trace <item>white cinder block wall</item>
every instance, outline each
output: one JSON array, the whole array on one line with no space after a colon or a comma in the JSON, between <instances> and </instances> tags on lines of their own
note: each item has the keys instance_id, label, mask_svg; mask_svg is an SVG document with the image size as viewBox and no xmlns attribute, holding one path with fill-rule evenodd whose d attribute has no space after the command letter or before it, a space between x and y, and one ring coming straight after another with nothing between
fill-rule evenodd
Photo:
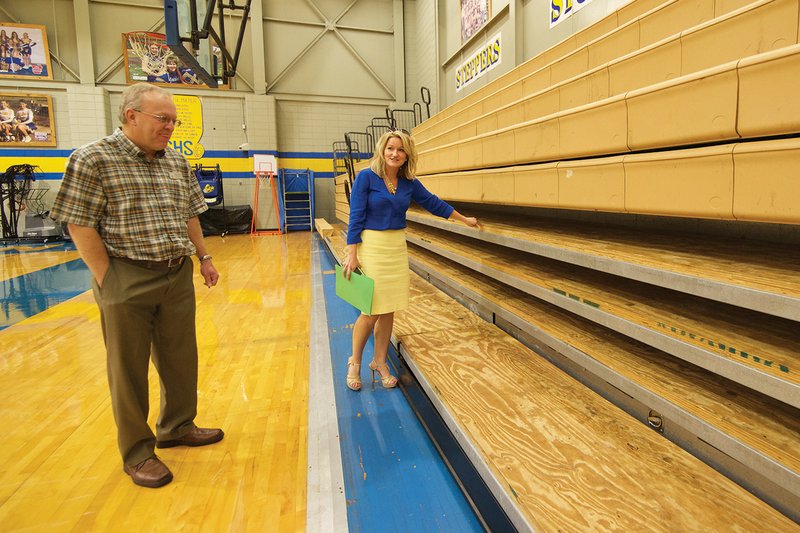
<instances>
[{"instance_id":1,"label":"white cinder block wall","mask_svg":"<svg viewBox=\"0 0 800 533\"><path fill-rule=\"evenodd\" d=\"M344 140L344 132L364 130L374 116L385 116L385 106L377 105L301 101L291 100L281 100L277 102L278 132L278 149L281 153L302 152L332 152L332 142ZM334 179L317 179L315 186L315 216L332 222L336 221L334 195ZM333 163L331 159L325 169L329 172L333 172Z\"/></svg>"},{"instance_id":2,"label":"white cinder block wall","mask_svg":"<svg viewBox=\"0 0 800 533\"><path fill-rule=\"evenodd\" d=\"M409 87L407 91L407 98L409 102L419 101L423 108L423 119L427 118L426 105L421 101L420 88L424 86L430 90L430 114L432 115L439 111L438 88L437 72L439 68L438 60L438 49L435 43L438 32L436 10L436 2L432 0L419 0L413 3L414 9L407 9L406 21L413 21L413 25L406 32L412 37L406 40L407 56L414 59L410 62L409 77Z\"/></svg>"}]
</instances>

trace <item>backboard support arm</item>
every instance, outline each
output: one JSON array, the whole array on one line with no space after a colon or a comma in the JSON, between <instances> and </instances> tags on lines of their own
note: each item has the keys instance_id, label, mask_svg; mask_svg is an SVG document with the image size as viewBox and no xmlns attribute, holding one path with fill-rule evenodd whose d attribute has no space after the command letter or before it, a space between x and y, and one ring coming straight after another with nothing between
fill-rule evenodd
<instances>
[{"instance_id":1,"label":"backboard support arm","mask_svg":"<svg viewBox=\"0 0 800 533\"><path fill-rule=\"evenodd\" d=\"M180 35L178 27L178 11L177 0L165 0L165 23L167 31L167 44L174 53L188 66L196 70L200 79L208 86L214 88L218 87L218 80L226 85L229 79L235 76L250 10L251 0L246 0L244 5L237 5L235 0L230 0L227 4L223 1L213 0L207 0L205 16L202 27L198 28L197 23L197 1L203 0L187 0L191 16L191 31L188 37ZM200 47L200 41L209 37L220 51L222 64L219 72L209 72L199 64L193 53ZM228 50L225 37L224 18L226 9L231 10L242 10L243 13L237 40L233 54ZM217 13L220 27L218 33L212 25L215 9ZM187 50L182 43L191 43L192 50Z\"/></svg>"}]
</instances>

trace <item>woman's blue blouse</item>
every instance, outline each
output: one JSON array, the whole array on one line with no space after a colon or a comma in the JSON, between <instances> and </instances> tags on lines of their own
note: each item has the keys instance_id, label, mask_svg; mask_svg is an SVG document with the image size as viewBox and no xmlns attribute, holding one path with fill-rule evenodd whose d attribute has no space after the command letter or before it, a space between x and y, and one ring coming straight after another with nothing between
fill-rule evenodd
<instances>
[{"instance_id":1,"label":"woman's blue blouse","mask_svg":"<svg viewBox=\"0 0 800 533\"><path fill-rule=\"evenodd\" d=\"M375 230L402 229L406 227L406 213L412 200L434 215L448 219L454 208L427 190L418 179L410 180L399 178L395 195L391 194L383 180L374 172L368 168L359 172L354 182L350 197L350 211L347 244L357 244L361 242L361 233L364 229Z\"/></svg>"}]
</instances>

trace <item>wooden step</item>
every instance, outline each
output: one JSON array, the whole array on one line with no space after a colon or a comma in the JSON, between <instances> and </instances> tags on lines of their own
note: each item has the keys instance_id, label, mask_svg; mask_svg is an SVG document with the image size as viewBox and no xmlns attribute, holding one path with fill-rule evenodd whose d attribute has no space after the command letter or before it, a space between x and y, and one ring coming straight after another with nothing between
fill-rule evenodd
<instances>
[{"instance_id":1,"label":"wooden step","mask_svg":"<svg viewBox=\"0 0 800 533\"><path fill-rule=\"evenodd\" d=\"M461 305L432 297L435 289L416 278L410 309L397 315L394 331L402 353L428 394L436 398L446 422L483 473L485 481L501 501L515 526L522 531L662 530L667 531L789 531L796 527L789 519L685 451L644 426L491 324L460 319Z\"/></svg>"},{"instance_id":2,"label":"wooden step","mask_svg":"<svg viewBox=\"0 0 800 533\"><path fill-rule=\"evenodd\" d=\"M793 406L800 407L800 344L796 323L750 311L529 254L413 223L406 228L408 241L528 293L547 302L612 329Z\"/></svg>"},{"instance_id":3,"label":"wooden step","mask_svg":"<svg viewBox=\"0 0 800 533\"><path fill-rule=\"evenodd\" d=\"M333 228L329 222L323 218L315 218L314 220L315 228L320 235L324 238L329 237L333 232Z\"/></svg>"},{"instance_id":4,"label":"wooden step","mask_svg":"<svg viewBox=\"0 0 800 533\"><path fill-rule=\"evenodd\" d=\"M800 206L793 201L798 191L794 170L800 163L800 136L791 138L764 140L659 152L652 152L475 170L439 173L423 176L422 181L429 191L447 201L628 213L689 218L715 219L800 225Z\"/></svg>"},{"instance_id":5,"label":"wooden step","mask_svg":"<svg viewBox=\"0 0 800 533\"><path fill-rule=\"evenodd\" d=\"M482 310L489 320L512 326L507 330L612 401L630 412L646 425L653 412L657 413L660 432L718 469L727 470L727 474L796 520L800 520L800 411L707 371L571 314L417 246L410 245L411 268L448 292ZM732 457L736 465L729 464Z\"/></svg>"},{"instance_id":6,"label":"wooden step","mask_svg":"<svg viewBox=\"0 0 800 533\"><path fill-rule=\"evenodd\" d=\"M540 217L529 217L481 209L477 206L469 206L470 213L478 217L483 227L477 230L436 217L419 208L412 208L406 215L410 221L557 260L741 307L800 322L800 249L795 245L778 245L731 238L695 236L684 231L672 233L653 231L646 232L618 227Z\"/></svg>"}]
</instances>

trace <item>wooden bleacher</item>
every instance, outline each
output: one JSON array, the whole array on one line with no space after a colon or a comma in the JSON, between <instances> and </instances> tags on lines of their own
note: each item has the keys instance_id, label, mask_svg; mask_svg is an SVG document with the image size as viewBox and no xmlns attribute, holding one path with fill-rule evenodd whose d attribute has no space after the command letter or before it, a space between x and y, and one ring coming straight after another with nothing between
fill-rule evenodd
<instances>
[{"instance_id":1,"label":"wooden bleacher","mask_svg":"<svg viewBox=\"0 0 800 533\"><path fill-rule=\"evenodd\" d=\"M411 257L412 268L432 275L445 290L468 296L473 301L516 325L518 335L535 329L552 346L560 343L563 349L577 351L585 365L598 365L594 373L616 381L619 389L628 390L629 396L642 402L650 395L660 403L659 413L681 412L705 424L708 430L706 438L719 450L747 464L761 463L764 470L772 470L782 486L791 487L790 476L773 467L778 464L785 465L793 472L800 472L800 449L792 445L800 435L800 420L796 409L765 395L752 394L748 389L729 380L720 380L715 373L706 371L640 343L632 342L624 335L615 333L529 295L418 247L413 247ZM559 364L568 364L568 358L555 358ZM704 391L705 396L698 396L698 390ZM738 448L725 440L737 442ZM760 428L755 433L747 428ZM678 418L674 413L668 419Z\"/></svg>"},{"instance_id":2,"label":"wooden bleacher","mask_svg":"<svg viewBox=\"0 0 800 533\"><path fill-rule=\"evenodd\" d=\"M406 232L408 241L526 292L538 298L642 342L788 403L800 408L800 341L797 337L797 324L793 322L677 292L584 268L561 263L502 246L472 240L432 228L421 228L412 222Z\"/></svg>"},{"instance_id":3,"label":"wooden bleacher","mask_svg":"<svg viewBox=\"0 0 800 533\"><path fill-rule=\"evenodd\" d=\"M420 150L425 150L584 105L672 79L692 74L745 57L766 52L797 43L797 3L792 0L764 0L730 11L733 5L724 6L717 18L710 19L712 2L705 2L706 12L692 28L679 24L676 15L689 16L691 12L702 13L692 2L667 2L643 16L642 20L652 21L647 27L659 27L659 32L674 31L659 39L640 33L639 26L631 22L623 28L616 28L578 50L571 50L563 56L490 93L484 89L454 104L463 110L430 126L428 120L414 131ZM658 25L660 18L670 18L669 25L662 27ZM475 103L465 107L463 103L471 98ZM676 6L681 6L681 12L675 13ZM527 63L514 71L529 67Z\"/></svg>"},{"instance_id":4,"label":"wooden bleacher","mask_svg":"<svg viewBox=\"0 0 800 533\"><path fill-rule=\"evenodd\" d=\"M411 310L396 317L395 339L410 369L481 467L487 481L518 529L582 531L600 529L709 530L797 530L800 519L800 284L800 181L800 2L796 0L675 0L664 2L636 0L452 104L413 130L420 150L419 178L431 191L483 222L481 231L438 219L418 210L409 210L407 235L413 271L460 302L461 306L415 281ZM347 222L346 176L337 178L337 218ZM744 501L730 492L729 478L762 499ZM750 523L727 513L729 503L744 515L770 517ZM647 475L643 470L655 456L659 470ZM664 507L644 509L658 498L666 494ZM495 326L464 314L467 308ZM721 507L704 511L707 498Z\"/></svg>"},{"instance_id":5,"label":"wooden bleacher","mask_svg":"<svg viewBox=\"0 0 800 533\"><path fill-rule=\"evenodd\" d=\"M550 530L643 529L658 515L655 530L714 530L767 528L777 531L791 531L791 521L685 451L665 439L539 357L507 333L481 319L419 277L413 275L410 309L397 314L393 339L455 433L460 436L460 445L472 451L486 482L501 494L501 504L517 530ZM659 419L661 430L674 431L671 419L684 416L701 428L721 426L720 430L702 432L705 441L686 444L696 456L724 454L757 463L777 481L771 493L785 493L786 476L776 463L800 469L800 451L791 445L800 435L798 412L766 396L752 396L744 387L716 379L714 375L579 319L487 277L412 245L410 252L412 267L440 280L457 280L462 285L453 292L470 295L472 304L488 305L489 314L506 312L506 318L516 317L520 333L539 327L549 334L553 345L558 338L584 349L587 357L598 355L610 375L623 376L617 385L624 391L639 388L661 399ZM344 252L343 232L335 232L326 241L335 256L342 259ZM699 387L708 390L701 402L695 401ZM659 370L653 374L641 361ZM748 477L737 481L747 485Z\"/></svg>"},{"instance_id":6,"label":"wooden bleacher","mask_svg":"<svg viewBox=\"0 0 800 533\"><path fill-rule=\"evenodd\" d=\"M483 107L486 97L508 87L512 87L521 80L536 72L541 82L534 82L535 78L529 78L526 84L512 89L518 91L505 99L509 101L518 99L524 90L529 93L537 91L551 84L550 71L546 67L563 57L567 56L578 50L583 50L587 44L620 27L624 28L636 20L651 13L659 13L663 11L669 14L668 18L674 20L676 11L678 17L688 17L692 20L703 21L713 17L714 3L706 1L698 3L682 2L680 8L685 4L691 4L689 14L678 9L678 0L673 0L665 2L660 0L637 0L627 4L594 24L579 31L549 49L542 52L510 71L437 113L414 130L415 138L420 142L424 142L430 133L440 132L448 127L439 125L451 117L458 116L462 120L468 120L483 114ZM722 10L734 9L738 4L747 3L746 0L734 0L730 2L720 2ZM645 24L648 30L658 27L658 22ZM582 52L576 56L588 55Z\"/></svg>"},{"instance_id":7,"label":"wooden bleacher","mask_svg":"<svg viewBox=\"0 0 800 533\"><path fill-rule=\"evenodd\" d=\"M800 104L789 96L783 105L765 106L762 90L766 88L787 95L795 94L800 78L800 45L793 45L781 49L734 61L577 107L521 121L509 126L473 134L471 130L453 142L421 150L418 167L420 176L446 172L623 154L646 150L735 141L739 139L791 134L800 129L800 114L795 113Z\"/></svg>"},{"instance_id":8,"label":"wooden bleacher","mask_svg":"<svg viewBox=\"0 0 800 533\"><path fill-rule=\"evenodd\" d=\"M448 200L491 204L614 212L790 224L800 222L800 206L794 199L797 193L794 170L800 162L800 138L786 138L697 148L641 153L615 157L605 157L426 175L421 178L427 189Z\"/></svg>"},{"instance_id":9,"label":"wooden bleacher","mask_svg":"<svg viewBox=\"0 0 800 533\"><path fill-rule=\"evenodd\" d=\"M444 417L452 419L462 437L462 446L475 450L485 473L485 479L505 494L505 509L518 530L557 531L633 530L694 531L760 530L789 531L793 526L788 519L682 449L668 441L536 355L512 337L489 323L464 318L457 303L436 298L430 286L416 282L411 311L398 314L394 331L401 350L424 381L423 387L436 398Z\"/></svg>"}]
</instances>

